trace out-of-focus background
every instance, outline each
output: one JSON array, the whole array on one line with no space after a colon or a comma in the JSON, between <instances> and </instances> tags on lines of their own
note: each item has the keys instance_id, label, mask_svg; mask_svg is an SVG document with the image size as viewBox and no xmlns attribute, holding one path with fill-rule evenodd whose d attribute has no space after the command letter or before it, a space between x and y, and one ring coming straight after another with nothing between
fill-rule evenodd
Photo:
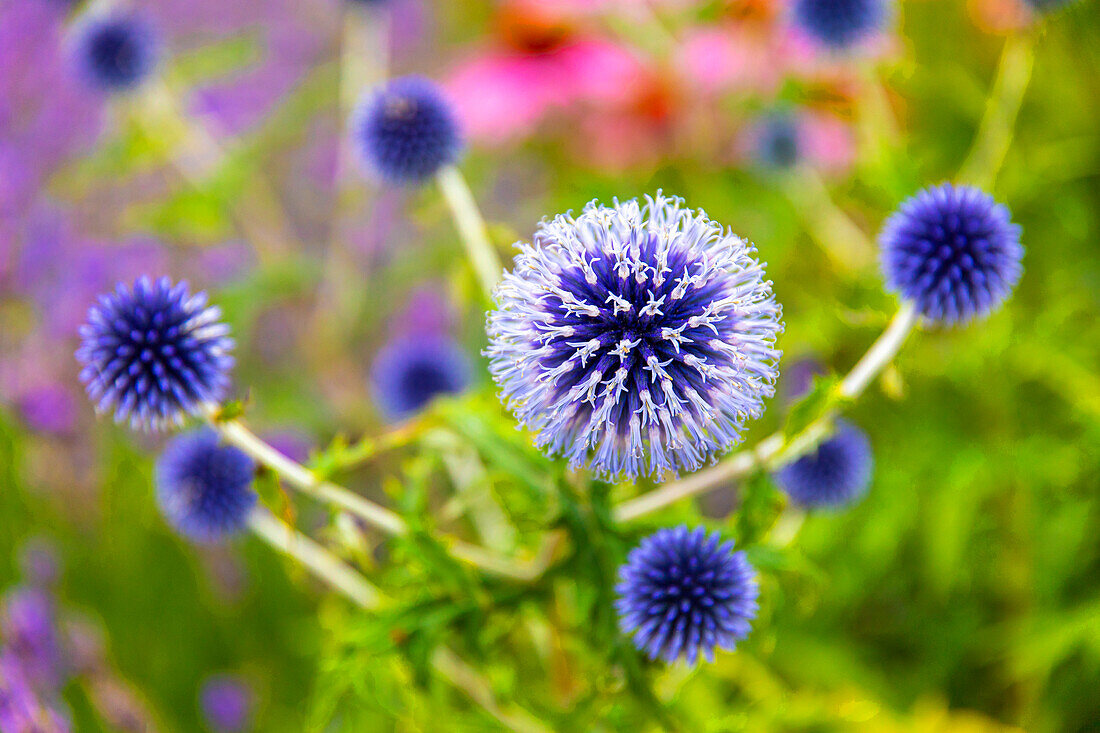
<instances>
[{"instance_id":1,"label":"out-of-focus background","mask_svg":"<svg viewBox=\"0 0 1100 733\"><path fill-rule=\"evenodd\" d=\"M397 421L372 387L374 358L394 341L440 336L458 341L472 364L468 389L430 408L438 429L341 476L358 489L401 507L424 454L481 462L462 441L483 432L520 445L521 467L543 466L497 402L481 356L485 307L437 188L387 188L363 174L343 135L350 103L384 77L418 72L443 84L462 121L468 148L461 164L503 256L546 215L663 189L755 242L785 313L783 373L846 371L887 323L896 303L883 289L873 240L886 215L921 186L956 178L976 143L983 182L1023 226L1024 278L1005 308L980 324L919 332L850 415L870 435L876 462L870 495L848 511L810 514L792 544L762 555L762 610L747 641L712 665L650 672L644 692L620 674L594 619L608 614L606 589L563 572L531 594L417 618L418 634L462 637L498 695L527 707L557 730L1002 730L1076 731L1100 729L1100 127L1100 6L1087 0L1042 18L1016 0L904 0L887 30L848 55L820 52L792 29L786 0L519 1L153 0L139 4L164 45L152 88L118 97L88 89L74 70L69 35L83 7L58 0L0 0L0 562L5 644L47 656L56 702L78 730L479 730L496 723L463 696L422 676L417 641L402 638L400 618L381 631L253 539L196 548L168 529L152 502L152 461L164 438L133 433L96 417L77 380L76 332L96 295L144 273L187 279L221 306L238 342L234 383L253 427L288 454L307 461L340 436L382 435ZM405 551L373 538L357 560L383 585L411 599L435 587ZM732 486L652 518L652 527L689 519L744 532L742 487ZM503 497L519 532L535 531L551 508L516 479ZM302 528L342 543L315 505L291 504L270 484L264 497ZM749 441L782 424L793 383L787 377Z\"/></svg>"}]
</instances>

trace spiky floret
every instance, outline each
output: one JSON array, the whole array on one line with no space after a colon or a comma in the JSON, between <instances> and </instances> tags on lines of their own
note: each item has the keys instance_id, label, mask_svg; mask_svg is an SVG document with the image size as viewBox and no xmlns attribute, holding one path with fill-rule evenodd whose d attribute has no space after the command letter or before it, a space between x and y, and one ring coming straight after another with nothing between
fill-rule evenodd
<instances>
[{"instance_id":1,"label":"spiky floret","mask_svg":"<svg viewBox=\"0 0 1100 733\"><path fill-rule=\"evenodd\" d=\"M535 442L552 454L564 454L574 468L588 463L598 475L611 478L693 470L738 442L746 420L762 414L764 398L773 396L779 355L773 344L782 329L781 312L752 245L709 219L704 212L684 209L682 200L658 194L640 204L636 199L606 207L592 201L576 219L569 213L541 223L530 244L519 243L514 269L495 290L496 309L488 316L490 371L519 421L536 433Z\"/></svg>"},{"instance_id":2,"label":"spiky floret","mask_svg":"<svg viewBox=\"0 0 1100 733\"><path fill-rule=\"evenodd\" d=\"M774 478L779 487L797 503L809 507L838 507L852 502L863 496L871 481L873 459L869 439L862 430L845 420L838 420L833 434L825 440L814 450L776 472Z\"/></svg>"},{"instance_id":3,"label":"spiky floret","mask_svg":"<svg viewBox=\"0 0 1100 733\"><path fill-rule=\"evenodd\" d=\"M730 650L750 632L750 622L757 614L759 589L754 570L743 552L733 552L733 542L722 543L718 531L708 535L703 527L690 532L686 526L658 530L631 552L620 570L620 582L615 589L620 598L615 602L623 632L632 635L635 645L650 657L672 662L681 657L693 665L701 652L708 661L713 661L715 648Z\"/></svg>"},{"instance_id":4,"label":"spiky floret","mask_svg":"<svg viewBox=\"0 0 1100 733\"><path fill-rule=\"evenodd\" d=\"M158 429L181 422L185 414L196 414L221 400L228 388L233 342L228 336L229 327L219 321L220 309L207 305L206 293L190 294L186 281L173 285L167 277L154 282L143 276L130 289L120 282L113 293L100 296L98 302L89 309L87 322L80 330L82 343L75 356L83 365L80 377L99 412L113 411L116 422L128 421L133 428Z\"/></svg>"},{"instance_id":5,"label":"spiky floret","mask_svg":"<svg viewBox=\"0 0 1100 733\"><path fill-rule=\"evenodd\" d=\"M965 322L986 315L999 306L1013 290L1022 273L1023 249L1019 242L1022 229L1011 222L1009 210L982 190L971 186L957 186L948 183L925 189L906 200L887 221L880 236L882 265L888 288L915 303L922 316L950 324Z\"/></svg>"},{"instance_id":6,"label":"spiky floret","mask_svg":"<svg viewBox=\"0 0 1100 733\"><path fill-rule=\"evenodd\" d=\"M213 542L240 531L245 525L249 513L256 504L257 495L252 486L256 466L250 457L234 446L222 445L216 432L208 427L175 436L168 444L156 464L156 494L158 504L167 521L180 533L198 542Z\"/></svg>"}]
</instances>

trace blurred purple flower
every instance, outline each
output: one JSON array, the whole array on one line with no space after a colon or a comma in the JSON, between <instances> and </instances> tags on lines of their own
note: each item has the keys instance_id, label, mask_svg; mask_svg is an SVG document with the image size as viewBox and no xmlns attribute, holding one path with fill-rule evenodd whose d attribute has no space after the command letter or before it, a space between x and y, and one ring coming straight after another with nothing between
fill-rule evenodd
<instances>
[{"instance_id":1,"label":"blurred purple flower","mask_svg":"<svg viewBox=\"0 0 1100 733\"><path fill-rule=\"evenodd\" d=\"M37 431L59 435L70 434L75 426L78 412L72 389L61 383L52 383L30 389L20 397L18 406L20 414L29 427Z\"/></svg>"},{"instance_id":2,"label":"blurred purple flower","mask_svg":"<svg viewBox=\"0 0 1100 733\"><path fill-rule=\"evenodd\" d=\"M9 206L18 211L31 203L41 186L58 164L94 140L98 133L101 103L95 94L81 87L62 52L65 15L52 3L23 1L0 4L0 79L0 138L8 149L0 154L0 215Z\"/></svg>"},{"instance_id":3,"label":"blurred purple flower","mask_svg":"<svg viewBox=\"0 0 1100 733\"><path fill-rule=\"evenodd\" d=\"M5 649L0 649L0 731L18 733L38 731L47 731L51 733L66 733L71 730L68 720L60 711L41 699L32 684L26 673L21 659Z\"/></svg>"},{"instance_id":4,"label":"blurred purple flower","mask_svg":"<svg viewBox=\"0 0 1100 733\"><path fill-rule=\"evenodd\" d=\"M209 728L220 733L238 733L251 727L252 710L254 703L254 694L248 684L238 677L226 675L212 676L204 682L200 691L200 703L204 717Z\"/></svg>"},{"instance_id":5,"label":"blurred purple flower","mask_svg":"<svg viewBox=\"0 0 1100 733\"><path fill-rule=\"evenodd\" d=\"M61 679L62 667L54 604L49 594L38 588L18 586L9 590L5 596L0 623L3 639L4 650L18 658L25 676L38 689L47 690L56 688Z\"/></svg>"}]
</instances>

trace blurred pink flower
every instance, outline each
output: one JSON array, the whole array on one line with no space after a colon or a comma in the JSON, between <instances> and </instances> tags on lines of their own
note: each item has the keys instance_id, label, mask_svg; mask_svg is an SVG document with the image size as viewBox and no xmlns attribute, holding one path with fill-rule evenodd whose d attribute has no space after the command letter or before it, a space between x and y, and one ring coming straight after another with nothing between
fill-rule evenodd
<instances>
[{"instance_id":1,"label":"blurred pink flower","mask_svg":"<svg viewBox=\"0 0 1100 733\"><path fill-rule=\"evenodd\" d=\"M740 26L726 28L711 26L694 29L686 34L676 53L675 64L685 83L693 86L699 91L706 94L743 91L764 94L773 93L782 77L782 64L776 63L776 48L771 36L749 31Z\"/></svg>"},{"instance_id":2,"label":"blurred pink flower","mask_svg":"<svg viewBox=\"0 0 1100 733\"><path fill-rule=\"evenodd\" d=\"M632 97L644 75L645 67L639 58L627 48L582 29L575 18L555 7L557 3L510 2L501 7L496 20L496 42L458 64L446 84L466 134L475 140L499 143L529 133L548 113L569 109L578 104L614 106Z\"/></svg>"},{"instance_id":3,"label":"blurred pink flower","mask_svg":"<svg viewBox=\"0 0 1100 733\"><path fill-rule=\"evenodd\" d=\"M807 112L802 120L801 130L808 160L810 164L827 173L840 174L847 172L854 163L856 154L854 134L851 125L834 115L822 112Z\"/></svg>"}]
</instances>

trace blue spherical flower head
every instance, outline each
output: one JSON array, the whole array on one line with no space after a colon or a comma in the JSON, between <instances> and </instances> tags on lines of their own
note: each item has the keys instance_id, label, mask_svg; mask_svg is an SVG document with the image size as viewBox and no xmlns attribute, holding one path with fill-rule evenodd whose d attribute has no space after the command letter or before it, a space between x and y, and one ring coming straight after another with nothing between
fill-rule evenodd
<instances>
[{"instance_id":1,"label":"blue spherical flower head","mask_svg":"<svg viewBox=\"0 0 1100 733\"><path fill-rule=\"evenodd\" d=\"M127 421L135 428L157 429L180 423L186 414L196 414L217 404L228 389L233 342L228 336L228 327L219 322L220 309L208 306L205 293L191 295L185 282L173 285L166 277L154 282L144 277L137 280L131 289L120 283L114 292L100 297L98 303L90 308L87 322L80 330L82 345L75 354L83 366L80 376L98 411L113 411L116 422Z\"/></svg>"},{"instance_id":2,"label":"blue spherical flower head","mask_svg":"<svg viewBox=\"0 0 1100 733\"><path fill-rule=\"evenodd\" d=\"M795 0L792 11L794 24L815 42L828 49L836 51L848 49L866 40L886 26L891 14L888 0Z\"/></svg>"},{"instance_id":3,"label":"blue spherical flower head","mask_svg":"<svg viewBox=\"0 0 1100 733\"><path fill-rule=\"evenodd\" d=\"M751 244L710 220L704 212L684 209L682 200L658 195L640 204L636 199L608 207L591 202L577 219L565 214L540 224L531 245L520 243L514 267L494 293L498 307L488 318L490 370L520 422L535 432L536 444L554 454L564 454L574 468L587 464L600 476L612 478L694 470L738 442L746 420L761 415L765 398L773 395L780 352L774 348L782 314Z\"/></svg>"},{"instance_id":4,"label":"blue spherical flower head","mask_svg":"<svg viewBox=\"0 0 1100 733\"><path fill-rule=\"evenodd\" d=\"M433 336L422 337L408 336L391 341L377 355L372 370L372 380L377 402L390 420L402 419L418 412L439 395L458 393L467 387L471 378L471 365L467 353L452 339Z\"/></svg>"},{"instance_id":5,"label":"blue spherical flower head","mask_svg":"<svg viewBox=\"0 0 1100 733\"><path fill-rule=\"evenodd\" d=\"M880 236L882 266L888 288L914 303L921 314L927 318L949 324L962 323L988 314L1002 303L1013 290L1021 275L1023 250L1020 244L1021 227L1011 223L1009 210L976 187L944 184L923 190L909 199L888 219Z\"/></svg>"},{"instance_id":6,"label":"blue spherical flower head","mask_svg":"<svg viewBox=\"0 0 1100 733\"><path fill-rule=\"evenodd\" d=\"M780 170L788 169L796 165L802 158L802 144L799 126L795 118L788 114L774 114L764 119L757 127L755 137L755 157L765 167Z\"/></svg>"},{"instance_id":7,"label":"blue spherical flower head","mask_svg":"<svg viewBox=\"0 0 1100 733\"><path fill-rule=\"evenodd\" d=\"M847 421L838 420L834 434L822 442L815 451L807 454L776 472L774 478L779 487L798 504L808 507L837 507L852 503L864 495L870 483L873 463L870 443L865 433Z\"/></svg>"},{"instance_id":8,"label":"blue spherical flower head","mask_svg":"<svg viewBox=\"0 0 1100 733\"><path fill-rule=\"evenodd\" d=\"M441 91L433 82L419 76L409 76L392 80L380 89L370 93L361 101L353 119L353 134L362 158L368 167L385 181L398 184L413 184L422 182L457 159L461 146L458 125L450 104L444 98Z\"/></svg>"},{"instance_id":9,"label":"blue spherical flower head","mask_svg":"<svg viewBox=\"0 0 1100 733\"><path fill-rule=\"evenodd\" d=\"M83 76L91 85L108 92L115 92L133 88L142 82L155 68L157 57L157 40L150 26L136 14L113 14L89 20L78 27L75 46L76 57Z\"/></svg>"},{"instance_id":10,"label":"blue spherical flower head","mask_svg":"<svg viewBox=\"0 0 1100 733\"><path fill-rule=\"evenodd\" d=\"M251 458L235 447L221 444L217 433L208 427L173 437L156 463L156 492L158 505L169 524L182 534L197 542L213 542L240 531L245 525L249 513L256 504L257 496L252 487L256 467Z\"/></svg>"},{"instance_id":11,"label":"blue spherical flower head","mask_svg":"<svg viewBox=\"0 0 1100 733\"><path fill-rule=\"evenodd\" d=\"M681 657L693 665L701 652L708 661L713 661L715 648L733 650L737 641L746 637L757 611L759 590L754 571L743 552L733 552L733 542L722 543L718 533L707 534L702 527L692 531L683 526L658 530L630 553L620 572L616 605L623 633L632 634L635 645L652 659L660 658L670 663Z\"/></svg>"}]
</instances>

